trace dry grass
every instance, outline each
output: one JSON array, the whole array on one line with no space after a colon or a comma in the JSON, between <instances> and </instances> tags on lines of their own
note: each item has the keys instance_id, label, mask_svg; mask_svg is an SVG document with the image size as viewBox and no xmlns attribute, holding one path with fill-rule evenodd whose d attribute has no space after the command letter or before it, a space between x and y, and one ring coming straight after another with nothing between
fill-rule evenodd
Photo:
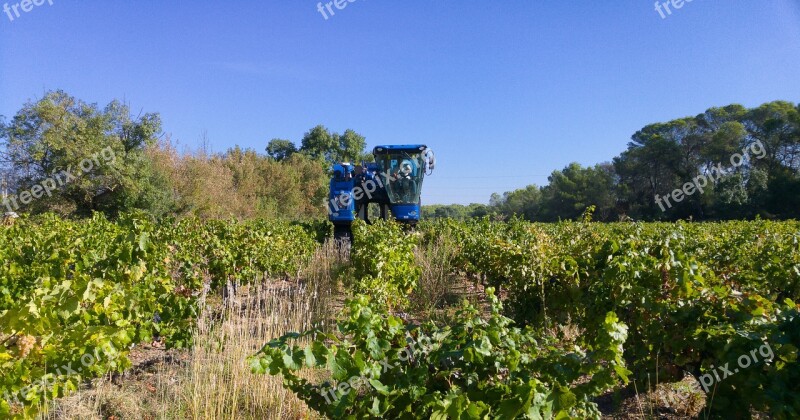
<instances>
[{"instance_id":1,"label":"dry grass","mask_svg":"<svg viewBox=\"0 0 800 420\"><path fill-rule=\"evenodd\" d=\"M291 285L264 284L253 288L240 305L234 305L227 310L222 323L205 318L198 323L198 340L192 350L191 361L186 376L178 386L184 390L182 405L185 418L200 419L273 418L278 419L307 417L307 408L291 393L283 388L279 378L268 376L255 376L250 373L246 360L270 340L291 331L302 331L315 327L316 316L313 308L319 305L313 301L320 299L319 291Z\"/></svg>"},{"instance_id":2,"label":"dry grass","mask_svg":"<svg viewBox=\"0 0 800 420\"><path fill-rule=\"evenodd\" d=\"M458 292L460 279L453 264L458 252L457 245L452 237L448 235L441 235L429 243L418 247L415 251L415 258L416 262L422 270L422 275L418 287L412 294L410 298L412 309L416 312L428 313L442 308L447 304L458 303L459 298L464 297Z\"/></svg>"},{"instance_id":3,"label":"dry grass","mask_svg":"<svg viewBox=\"0 0 800 420\"><path fill-rule=\"evenodd\" d=\"M334 275L343 257L335 247L326 245L320 248L301 276L305 281L265 282L243 289L230 306L211 305L207 306L198 320L194 346L189 350L178 352L148 347L136 349L131 353L137 367L121 378L96 380L92 385L71 396L52 403L46 419L293 419L317 417L294 394L284 389L279 377L251 374L246 360L270 340L292 331L304 331L316 326L330 325L333 312L339 305L336 296L336 283Z\"/></svg>"}]
</instances>

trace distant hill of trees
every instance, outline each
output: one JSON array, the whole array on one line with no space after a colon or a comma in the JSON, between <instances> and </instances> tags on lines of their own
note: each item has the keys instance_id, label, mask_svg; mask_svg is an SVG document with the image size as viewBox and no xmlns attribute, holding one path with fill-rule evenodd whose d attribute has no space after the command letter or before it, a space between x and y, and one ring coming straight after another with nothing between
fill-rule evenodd
<instances>
[{"instance_id":1,"label":"distant hill of trees","mask_svg":"<svg viewBox=\"0 0 800 420\"><path fill-rule=\"evenodd\" d=\"M364 137L350 129L339 135L320 125L307 131L298 144L286 139L274 139L265 146L265 153L234 147L223 153L181 152L163 135L159 113L149 113L133 118L127 105L115 100L104 108L82 102L62 91L52 91L38 101L26 103L11 120L0 119L0 193L10 193L0 210L35 213L54 212L70 217L83 217L96 210L111 216L138 208L158 216L191 214L207 218L274 218L303 219L324 217L329 167L332 162L371 160ZM467 218L489 216L501 219L516 216L537 222L576 219L590 206L595 206L595 221L754 218L784 219L800 217L800 105L778 100L749 110L741 105L712 108L699 115L646 126L633 135L627 149L611 161L586 168L574 163L553 172L545 186L531 185L523 189L492 195L489 204L424 206L423 218ZM709 181L700 191L688 185L702 177ZM718 179L711 175L722 166L730 172ZM667 207L655 197L667 197Z\"/></svg>"},{"instance_id":2,"label":"distant hill of trees","mask_svg":"<svg viewBox=\"0 0 800 420\"><path fill-rule=\"evenodd\" d=\"M422 214L423 219L435 219L448 218L460 220L482 217L493 214L493 210L484 204L473 203L468 205L455 204L445 205L423 205Z\"/></svg>"}]
</instances>

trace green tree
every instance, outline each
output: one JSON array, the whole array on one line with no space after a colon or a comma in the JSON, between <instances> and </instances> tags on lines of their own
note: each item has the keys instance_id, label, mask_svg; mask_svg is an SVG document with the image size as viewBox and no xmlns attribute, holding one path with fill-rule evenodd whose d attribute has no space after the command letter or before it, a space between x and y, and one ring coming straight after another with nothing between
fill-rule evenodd
<instances>
[{"instance_id":1,"label":"green tree","mask_svg":"<svg viewBox=\"0 0 800 420\"><path fill-rule=\"evenodd\" d=\"M680 145L680 139L687 133L690 122L685 119L664 124L653 124L645 127L633 136L627 150L614 160L615 171L624 186L623 190L622 203L625 212L640 217L651 219L665 217L654 201L655 196L669 193L687 177L690 172L681 167L685 160Z\"/></svg>"},{"instance_id":2,"label":"green tree","mask_svg":"<svg viewBox=\"0 0 800 420\"><path fill-rule=\"evenodd\" d=\"M339 149L338 136L330 132L327 128L322 125L318 125L305 133L301 141L301 146L300 151L308 156L317 159L322 159L329 162L334 162L338 156Z\"/></svg>"},{"instance_id":3,"label":"green tree","mask_svg":"<svg viewBox=\"0 0 800 420\"><path fill-rule=\"evenodd\" d=\"M22 210L36 213L50 211L71 215L86 215L96 210L112 215L132 207L145 205L161 200L165 197L143 153L145 148L156 143L161 129L161 121L158 114L147 114L137 119L132 118L128 106L118 101L113 101L103 109L76 99L61 90L48 93L39 101L26 103L10 122L4 123L0 129L1 152L9 167ZM43 185L57 187L48 189L46 194L34 194ZM25 193L32 193L38 199L26 200Z\"/></svg>"},{"instance_id":4,"label":"green tree","mask_svg":"<svg viewBox=\"0 0 800 420\"><path fill-rule=\"evenodd\" d=\"M270 141L268 145L266 150L269 156L270 156L277 161L282 161L290 157L298 151L294 143L289 140L279 139L276 138Z\"/></svg>"},{"instance_id":5,"label":"green tree","mask_svg":"<svg viewBox=\"0 0 800 420\"><path fill-rule=\"evenodd\" d=\"M341 161L346 161L355 163L364 160L366 144L366 139L361 135L350 129L347 129L342 136L338 136L339 146L339 151L337 159Z\"/></svg>"},{"instance_id":6,"label":"green tree","mask_svg":"<svg viewBox=\"0 0 800 420\"><path fill-rule=\"evenodd\" d=\"M607 221L612 219L615 214L616 201L613 166L607 164L583 169L578 163L572 163L563 170L554 172L549 178L550 184L542 189L542 220L551 221L556 221L560 219L575 219L581 216L588 207L595 206L595 218L600 221Z\"/></svg>"},{"instance_id":7,"label":"green tree","mask_svg":"<svg viewBox=\"0 0 800 420\"><path fill-rule=\"evenodd\" d=\"M322 125L318 125L305 134L301 142L300 152L315 159L320 159L324 160L329 164L346 161L356 163L362 160L371 160L370 155L365 153L366 141L364 137L353 130L348 129L341 135L330 131Z\"/></svg>"},{"instance_id":8,"label":"green tree","mask_svg":"<svg viewBox=\"0 0 800 420\"><path fill-rule=\"evenodd\" d=\"M502 197L496 194L493 195L490 201L490 206L494 208L501 214L507 217L517 215L531 221L539 220L541 209L542 194L540 188L535 185L530 185L526 188L504 193Z\"/></svg>"}]
</instances>

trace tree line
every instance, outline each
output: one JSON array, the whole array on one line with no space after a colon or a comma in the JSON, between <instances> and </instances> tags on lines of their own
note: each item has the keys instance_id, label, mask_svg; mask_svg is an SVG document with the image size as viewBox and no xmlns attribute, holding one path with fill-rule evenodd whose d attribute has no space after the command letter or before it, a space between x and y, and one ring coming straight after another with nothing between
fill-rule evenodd
<instances>
[{"instance_id":1,"label":"tree line","mask_svg":"<svg viewBox=\"0 0 800 420\"><path fill-rule=\"evenodd\" d=\"M635 220L710 220L762 218L767 219L792 219L800 217L800 105L777 100L751 109L736 104L718 108L711 108L699 115L646 126L634 134L626 150L609 162L587 167L574 163L551 173L545 186L531 185L523 189L492 195L488 207L447 206L432 208L426 213L428 217L444 217L453 213L458 218L482 216L488 213L500 218L518 216L528 220L547 222L579 218L587 208L594 207L594 219L602 221ZM707 184L701 191L692 185L694 180L704 178ZM726 173L719 177L720 167Z\"/></svg>"},{"instance_id":2,"label":"tree line","mask_svg":"<svg viewBox=\"0 0 800 420\"><path fill-rule=\"evenodd\" d=\"M112 217L123 212L141 210L159 217L193 215L205 218L277 218L297 220L325 217L329 165L334 161L367 159L365 138L351 129L340 135L320 125L306 131L297 148L290 140L277 139L270 141L263 153L235 146L222 153L211 153L204 149L183 151L162 132L162 121L158 113L149 113L133 117L127 104L115 100L104 107L83 102L62 91L51 91L40 99L26 104L9 120L0 117L0 194L0 213L11 211L34 214L52 212L67 217L84 217L98 211ZM114 159L100 162L85 173L78 169L82 161L102 150L114 155ZM77 174L47 193L36 187L65 171Z\"/></svg>"},{"instance_id":3,"label":"tree line","mask_svg":"<svg viewBox=\"0 0 800 420\"><path fill-rule=\"evenodd\" d=\"M103 107L81 101L62 91L54 91L24 105L9 121L0 116L0 193L15 199L16 208L3 201L0 210L33 213L53 212L68 217L82 217L98 211L113 217L122 212L142 210L159 217L193 215L205 218L270 218L303 219L324 218L330 163L371 161L364 137L350 128L340 135L319 124L305 133L298 143L285 139L269 140L263 152L236 146L217 154L205 150L181 151L163 132L159 113L132 115L128 106L116 100ZM594 220L714 220L744 218L788 219L800 216L800 105L777 100L751 109L738 105L712 108L697 116L648 125L634 134L626 150L609 162L587 167L574 163L549 175L548 184L492 195L488 204L424 206L424 218L519 217L533 221L555 221L579 218L587 208L594 208ZM699 177L707 177L709 184L688 194L673 195ZM77 170L84 160L101 152L114 158L94 163L87 172ZM52 177L72 171L70 182L48 182ZM721 165L729 169L724 177L709 177ZM746 150L759 151L736 162L732 159ZM40 185L59 185L43 191ZM658 200L665 197L668 205Z\"/></svg>"}]
</instances>

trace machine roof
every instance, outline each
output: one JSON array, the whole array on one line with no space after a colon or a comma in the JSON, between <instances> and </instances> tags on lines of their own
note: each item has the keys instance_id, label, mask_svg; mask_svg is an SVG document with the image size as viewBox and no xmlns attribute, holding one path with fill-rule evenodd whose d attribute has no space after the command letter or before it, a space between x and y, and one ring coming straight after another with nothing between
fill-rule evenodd
<instances>
[{"instance_id":1,"label":"machine roof","mask_svg":"<svg viewBox=\"0 0 800 420\"><path fill-rule=\"evenodd\" d=\"M418 144L411 144L409 145L380 145L375 147L373 151L374 154L384 153L388 153L400 151L415 152L425 151L428 147L426 145Z\"/></svg>"}]
</instances>

